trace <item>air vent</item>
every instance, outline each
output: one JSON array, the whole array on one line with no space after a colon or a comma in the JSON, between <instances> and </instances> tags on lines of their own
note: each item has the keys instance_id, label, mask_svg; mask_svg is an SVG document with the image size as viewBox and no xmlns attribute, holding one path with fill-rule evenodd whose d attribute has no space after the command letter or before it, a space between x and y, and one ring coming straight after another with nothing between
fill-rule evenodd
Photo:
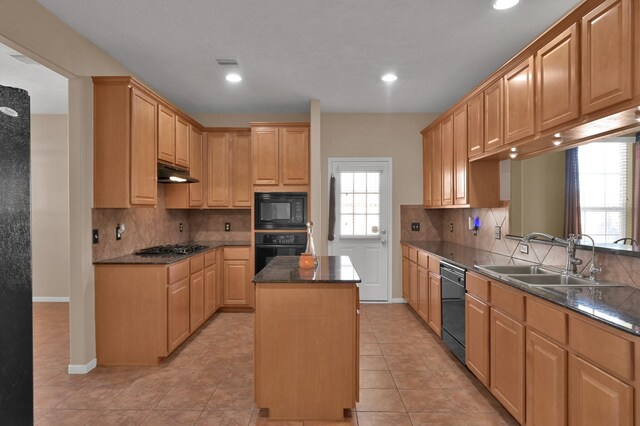
<instances>
[{"instance_id":1,"label":"air vent","mask_svg":"<svg viewBox=\"0 0 640 426\"><path fill-rule=\"evenodd\" d=\"M30 65L34 65L39 63L30 58L24 55L20 54L12 54L10 56L19 61L25 64Z\"/></svg>"},{"instance_id":2,"label":"air vent","mask_svg":"<svg viewBox=\"0 0 640 426\"><path fill-rule=\"evenodd\" d=\"M217 63L217 64L224 67L229 66L238 66L238 62L236 59L230 58L217 58L215 59Z\"/></svg>"}]
</instances>

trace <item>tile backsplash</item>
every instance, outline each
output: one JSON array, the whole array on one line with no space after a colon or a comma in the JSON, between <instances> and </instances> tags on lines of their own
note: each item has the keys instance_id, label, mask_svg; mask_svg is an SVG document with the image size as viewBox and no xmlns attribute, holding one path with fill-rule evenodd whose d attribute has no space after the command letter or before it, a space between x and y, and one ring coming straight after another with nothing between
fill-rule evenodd
<instances>
[{"instance_id":1,"label":"tile backsplash","mask_svg":"<svg viewBox=\"0 0 640 426\"><path fill-rule=\"evenodd\" d=\"M426 240L441 240L488 251L520 259L552 266L565 267L567 256L565 247L547 244L530 242L528 254L521 253L519 241L505 237L509 232L509 206L487 209L454 209L426 210L421 206L401 206L402 239L407 241ZM597 253L596 263L603 268L597 279L626 284L640 288L640 258L608 253ZM592 257L591 250L577 250L577 256L584 261L578 268L581 273L588 275ZM468 227L469 218L480 218L480 226L477 237ZM420 232L411 232L410 223L423 220ZM501 226L501 239L495 239L495 226ZM423 228L425 222L434 226L441 225L440 231L427 226Z\"/></svg>"}]
</instances>

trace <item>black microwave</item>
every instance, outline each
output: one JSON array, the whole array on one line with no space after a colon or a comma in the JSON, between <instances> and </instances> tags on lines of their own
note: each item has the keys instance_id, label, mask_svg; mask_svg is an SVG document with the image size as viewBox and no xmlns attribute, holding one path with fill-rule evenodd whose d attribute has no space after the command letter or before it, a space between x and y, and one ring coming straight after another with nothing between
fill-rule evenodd
<instances>
[{"instance_id":1,"label":"black microwave","mask_svg":"<svg viewBox=\"0 0 640 426\"><path fill-rule=\"evenodd\" d=\"M254 228L258 230L285 229L306 229L307 217L307 193L301 192L282 192L272 193L255 193L254 206L255 221Z\"/></svg>"}]
</instances>

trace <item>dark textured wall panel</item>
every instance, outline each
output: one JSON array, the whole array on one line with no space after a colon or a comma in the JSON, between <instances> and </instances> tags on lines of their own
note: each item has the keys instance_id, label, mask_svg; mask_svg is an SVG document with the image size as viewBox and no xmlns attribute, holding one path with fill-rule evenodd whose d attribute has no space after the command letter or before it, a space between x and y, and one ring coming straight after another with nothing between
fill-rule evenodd
<instances>
[{"instance_id":1,"label":"dark textured wall panel","mask_svg":"<svg viewBox=\"0 0 640 426\"><path fill-rule=\"evenodd\" d=\"M7 106L18 112L19 117L11 117L0 112L0 254L0 337L0 425L14 425L33 424L33 373L31 229L30 184L30 103L28 93L24 90L0 86L0 107Z\"/></svg>"}]
</instances>

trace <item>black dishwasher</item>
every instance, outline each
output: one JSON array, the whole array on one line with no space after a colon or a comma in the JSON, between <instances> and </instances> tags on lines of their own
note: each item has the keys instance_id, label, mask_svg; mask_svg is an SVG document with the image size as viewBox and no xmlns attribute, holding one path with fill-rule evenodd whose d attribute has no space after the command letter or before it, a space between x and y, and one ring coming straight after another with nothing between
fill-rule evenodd
<instances>
[{"instance_id":1,"label":"black dishwasher","mask_svg":"<svg viewBox=\"0 0 640 426\"><path fill-rule=\"evenodd\" d=\"M465 294L466 290L465 281L465 269L456 266L442 261L440 267L441 280L442 336L443 341L460 361L465 365Z\"/></svg>"}]
</instances>

